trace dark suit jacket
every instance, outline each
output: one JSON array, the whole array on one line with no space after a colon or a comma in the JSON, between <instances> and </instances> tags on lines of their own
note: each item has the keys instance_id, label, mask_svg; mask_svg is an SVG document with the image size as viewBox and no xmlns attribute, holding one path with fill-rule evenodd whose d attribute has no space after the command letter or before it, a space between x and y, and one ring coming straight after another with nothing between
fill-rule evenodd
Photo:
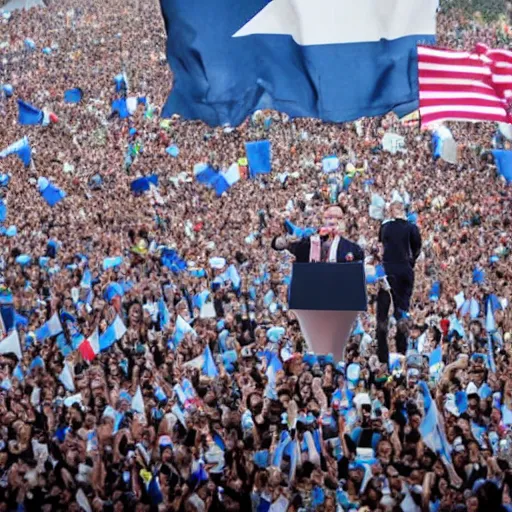
<instances>
[{"instance_id":1,"label":"dark suit jacket","mask_svg":"<svg viewBox=\"0 0 512 512\"><path fill-rule=\"evenodd\" d=\"M364 252L360 246L349 240L341 237L337 252L337 263L347 263L346 257L350 252L353 256L353 261L364 261ZM309 263L310 249L311 244L309 238L307 238L290 244L287 250L291 252L295 256L298 263ZM278 237L275 237L271 243L273 249L278 250L276 246L276 241ZM321 237L323 242L328 237Z\"/></svg>"},{"instance_id":2,"label":"dark suit jacket","mask_svg":"<svg viewBox=\"0 0 512 512\"><path fill-rule=\"evenodd\" d=\"M422 245L422 241L420 232L417 226L403 219L397 219L395 220L385 221L381 226L379 234L379 242L383 243L384 249L383 260L384 264L397 264L402 265L405 263L413 267L420 254Z\"/></svg>"}]
</instances>

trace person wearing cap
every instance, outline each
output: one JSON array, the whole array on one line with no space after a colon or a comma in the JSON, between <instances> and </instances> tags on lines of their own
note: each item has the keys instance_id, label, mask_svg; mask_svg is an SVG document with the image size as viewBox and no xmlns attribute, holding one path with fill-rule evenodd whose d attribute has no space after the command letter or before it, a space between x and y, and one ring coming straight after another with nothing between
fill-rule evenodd
<instances>
[{"instance_id":1,"label":"person wearing cap","mask_svg":"<svg viewBox=\"0 0 512 512\"><path fill-rule=\"evenodd\" d=\"M314 235L300 240L287 236L281 236L275 237L272 241L272 248L278 251L288 250L294 255L298 263L317 262L323 262L344 263L356 261L362 261L364 258L364 252L360 246L353 242L341 236L342 226L342 219L343 213L340 207L336 206L329 206L325 211L323 216L324 224L320 230L318 235Z\"/></svg>"},{"instance_id":2,"label":"person wearing cap","mask_svg":"<svg viewBox=\"0 0 512 512\"><path fill-rule=\"evenodd\" d=\"M398 323L402 321L409 311L414 284L414 266L420 254L422 245L421 235L417 226L407 221L405 217L404 203L395 200L390 207L390 217L381 224L379 235L379 241L383 248L383 264L390 289L390 293L394 308L394 316ZM377 306L377 332L379 359L382 363L388 363L387 333L388 317L391 302L383 289L378 295ZM407 338L403 325L398 325L396 333L396 350L404 355L407 348Z\"/></svg>"}]
</instances>

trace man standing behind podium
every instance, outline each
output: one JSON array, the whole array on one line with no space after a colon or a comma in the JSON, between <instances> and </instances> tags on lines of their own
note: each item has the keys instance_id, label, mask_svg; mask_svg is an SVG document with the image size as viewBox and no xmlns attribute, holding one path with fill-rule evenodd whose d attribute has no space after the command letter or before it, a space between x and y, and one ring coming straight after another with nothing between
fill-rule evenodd
<instances>
[{"instance_id":1,"label":"man standing behind podium","mask_svg":"<svg viewBox=\"0 0 512 512\"><path fill-rule=\"evenodd\" d=\"M324 224L320 230L319 235L315 235L299 240L294 237L284 236L275 237L272 242L272 248L279 251L287 250L294 255L298 263L321 262L346 263L356 261L362 261L364 258L364 253L360 246L341 236L341 222L343 214L341 208L334 206L330 206L325 211L323 216Z\"/></svg>"}]
</instances>

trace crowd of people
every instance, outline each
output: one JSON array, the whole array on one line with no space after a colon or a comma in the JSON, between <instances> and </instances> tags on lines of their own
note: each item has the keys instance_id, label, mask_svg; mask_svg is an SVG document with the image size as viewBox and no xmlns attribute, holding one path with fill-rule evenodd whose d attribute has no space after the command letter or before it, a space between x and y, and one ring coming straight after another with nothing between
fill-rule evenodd
<instances>
[{"instance_id":1,"label":"crowd of people","mask_svg":"<svg viewBox=\"0 0 512 512\"><path fill-rule=\"evenodd\" d=\"M165 59L165 33L157 2L50 0L46 6L4 15L0 22L0 83L12 86L12 94L2 94L1 148L27 135L33 151L29 167L11 156L0 161L0 193L6 209L0 244L1 272L0 308L5 314L2 337L12 339L5 321L11 313L22 352L0 355L0 510L88 511L157 510L197 512L216 511L465 511L512 510L512 405L510 224L512 219L511 189L497 173L490 155L496 127L490 124L449 124L460 149L456 166L432 157L431 134L392 116L338 125L262 111L237 128L210 128L200 123L158 117L173 79ZM271 241L288 226L317 228L327 203L342 208L344 235L364 248L367 264L378 265L380 223L368 214L373 193L390 201L394 191L402 197L423 238L410 311L405 323L406 351L394 347L395 320L388 321L389 364L377 358L375 303L382 281L368 284L369 307L355 327L343 362L309 352L287 301L292 255L271 250ZM245 142L263 139L272 143L272 172L254 179L243 178L221 197L194 179L193 166L204 162L222 170L245 157ZM470 49L478 42L499 45L499 26L455 12L439 13L439 45ZM17 98L55 113L59 121L48 126L19 126ZM144 99L130 118L119 119L110 106L123 92ZM42 176L67 194L51 208L37 188ZM405 136L405 149L394 154L382 150L381 140L387 130ZM158 187L135 195L130 186L136 178L158 175ZM322 158L336 154L343 164L339 172L322 173ZM78 104L64 103L64 91L80 87L84 96ZM123 73L127 80L117 92L113 78Z\"/></svg>"}]
</instances>

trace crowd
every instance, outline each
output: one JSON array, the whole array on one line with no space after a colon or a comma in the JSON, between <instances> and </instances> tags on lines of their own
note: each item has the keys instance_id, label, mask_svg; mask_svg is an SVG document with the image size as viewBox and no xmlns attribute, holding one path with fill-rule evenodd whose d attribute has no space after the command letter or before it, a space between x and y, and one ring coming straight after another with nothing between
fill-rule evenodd
<instances>
[{"instance_id":1,"label":"crowd","mask_svg":"<svg viewBox=\"0 0 512 512\"><path fill-rule=\"evenodd\" d=\"M27 135L33 150L30 167L11 156L0 161L0 193L6 209L0 244L2 337L7 339L9 314L19 338L22 354L5 353L0 356L0 510L88 511L159 510L195 512L218 511L467 511L512 510L512 405L510 224L512 219L511 192L488 156L496 129L495 125L449 124L459 149L457 166L433 159L430 133L402 124L393 115L340 126L263 111L237 128L211 129L201 123L159 119L158 113L173 80L165 59L165 34L157 2L106 0L81 3L50 0L47 6L3 16L0 23L0 84L11 84L14 94L1 97L1 148ZM372 193L390 200L394 191L410 199L407 209L423 235L423 249L416 265L416 284L407 326L408 353L398 354L394 345L395 322L389 321L390 364L380 364L376 352L375 299L380 283L368 284L369 308L356 325L343 362L308 352L296 320L286 307L292 256L271 250L272 238L282 233L285 219L300 227L318 227L326 203L341 205L345 235L363 247L369 263L377 264L379 223L368 215ZM242 180L220 197L194 179L193 167L202 162L223 169L245 157L245 142L264 138L272 143L272 174ZM439 45L469 49L479 41L495 47L500 41L498 27L461 13L439 13ZM146 99L127 120L111 114L111 102L118 97L113 78L123 72L129 93ZM59 121L46 126L19 126L17 98L55 113ZM67 193L53 208L44 201L36 185L42 176ZM405 150L393 154L382 150L381 141L386 130L405 136ZM323 174L322 158L336 154L353 177L345 182L343 173ZM139 195L131 191L133 179L157 174L159 186ZM64 103L64 92L75 87L84 91L80 104Z\"/></svg>"}]
</instances>

